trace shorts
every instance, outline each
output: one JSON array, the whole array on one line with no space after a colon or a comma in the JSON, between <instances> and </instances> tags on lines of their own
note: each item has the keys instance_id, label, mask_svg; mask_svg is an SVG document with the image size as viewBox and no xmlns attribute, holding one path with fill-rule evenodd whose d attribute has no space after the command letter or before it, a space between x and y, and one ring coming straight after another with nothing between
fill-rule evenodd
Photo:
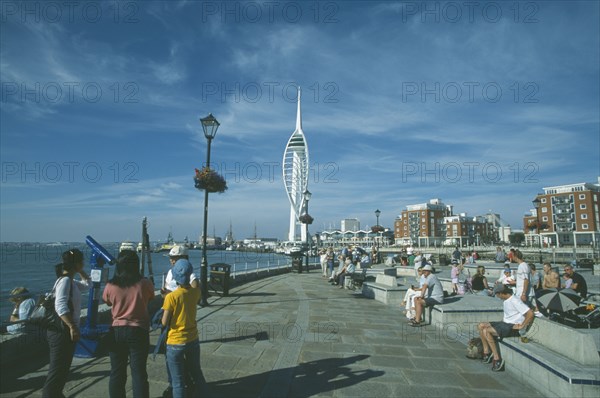
<instances>
[{"instance_id":1,"label":"shorts","mask_svg":"<svg viewBox=\"0 0 600 398\"><path fill-rule=\"evenodd\" d=\"M497 333L499 337L499 338L514 337L519 335L519 331L515 329L513 329L514 324L506 323L502 321L498 321L500 322L490 322L491 326L494 328Z\"/></svg>"},{"instance_id":2,"label":"shorts","mask_svg":"<svg viewBox=\"0 0 600 398\"><path fill-rule=\"evenodd\" d=\"M432 298L424 298L426 308L427 307L433 307L431 306L442 304L442 303Z\"/></svg>"},{"instance_id":3,"label":"shorts","mask_svg":"<svg viewBox=\"0 0 600 398\"><path fill-rule=\"evenodd\" d=\"M457 284L459 281L459 279L457 278L452 278L451 282L454 284Z\"/></svg>"}]
</instances>

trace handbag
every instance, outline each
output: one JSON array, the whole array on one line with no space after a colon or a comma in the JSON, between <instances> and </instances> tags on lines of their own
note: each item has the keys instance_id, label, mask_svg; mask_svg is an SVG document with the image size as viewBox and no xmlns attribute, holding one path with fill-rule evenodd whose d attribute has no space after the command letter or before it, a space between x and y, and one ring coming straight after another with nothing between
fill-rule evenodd
<instances>
[{"instance_id":1,"label":"handbag","mask_svg":"<svg viewBox=\"0 0 600 398\"><path fill-rule=\"evenodd\" d=\"M60 279L58 279L55 283L52 291L41 296L38 301L28 320L29 323L40 326L42 328L58 331L64 330L64 323L55 310L55 293L56 287ZM69 307L72 311L72 287L69 285Z\"/></svg>"}]
</instances>

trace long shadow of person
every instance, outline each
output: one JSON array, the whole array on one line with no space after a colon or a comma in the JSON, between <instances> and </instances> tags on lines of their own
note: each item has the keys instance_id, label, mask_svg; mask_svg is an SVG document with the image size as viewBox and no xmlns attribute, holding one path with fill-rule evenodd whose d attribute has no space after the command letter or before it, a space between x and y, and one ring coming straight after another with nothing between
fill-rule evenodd
<instances>
[{"instance_id":1,"label":"long shadow of person","mask_svg":"<svg viewBox=\"0 0 600 398\"><path fill-rule=\"evenodd\" d=\"M367 369L359 370L353 370L347 365L366 359L369 355L357 355L346 358L329 358L302 363L294 367L284 368L238 378L222 380L208 383L205 393L210 397L223 397L227 396L244 397L285 397L289 396L300 397L307 397L357 384L372 378L381 376L386 372Z\"/></svg>"}]
</instances>

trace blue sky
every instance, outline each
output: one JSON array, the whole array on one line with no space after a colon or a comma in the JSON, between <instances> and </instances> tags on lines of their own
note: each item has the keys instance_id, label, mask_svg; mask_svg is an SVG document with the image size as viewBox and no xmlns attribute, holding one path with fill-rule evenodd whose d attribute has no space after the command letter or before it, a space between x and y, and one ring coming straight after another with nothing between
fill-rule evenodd
<instances>
[{"instance_id":1,"label":"blue sky","mask_svg":"<svg viewBox=\"0 0 600 398\"><path fill-rule=\"evenodd\" d=\"M0 241L82 241L88 233L101 241L139 240L142 217L148 216L152 240L164 239L171 229L175 238L196 240L201 232L203 194L193 188L193 171L206 160L206 142L198 119L211 112L222 123L212 146L212 160L229 182L228 192L210 195L209 231L224 236L231 220L236 238L252 237L255 223L258 235L285 239L290 208L281 178L282 153L295 125L295 85L302 86L303 127L310 151L313 232L338 225L341 218L358 217L364 227L375 224L374 209L381 209L380 223L389 227L406 206L438 197L458 211L478 216L491 210L516 227L542 187L581 182L596 182L600 172L599 93L599 2L479 2L473 7L461 2L160 2L2 2L0 46L1 115L0 128L2 169Z\"/></svg>"}]
</instances>

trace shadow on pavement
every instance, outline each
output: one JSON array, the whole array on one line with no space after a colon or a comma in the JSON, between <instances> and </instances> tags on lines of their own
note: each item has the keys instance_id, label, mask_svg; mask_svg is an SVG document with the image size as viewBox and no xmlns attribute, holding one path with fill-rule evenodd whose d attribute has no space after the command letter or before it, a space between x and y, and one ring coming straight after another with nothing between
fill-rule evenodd
<instances>
[{"instance_id":1,"label":"shadow on pavement","mask_svg":"<svg viewBox=\"0 0 600 398\"><path fill-rule=\"evenodd\" d=\"M369 355L358 355L346 358L331 358L302 363L294 367L282 369L208 383L206 393L211 397L262 397L279 396L308 397L358 384L369 379L381 376L386 372L367 370L353 370L347 365L366 359Z\"/></svg>"}]
</instances>

